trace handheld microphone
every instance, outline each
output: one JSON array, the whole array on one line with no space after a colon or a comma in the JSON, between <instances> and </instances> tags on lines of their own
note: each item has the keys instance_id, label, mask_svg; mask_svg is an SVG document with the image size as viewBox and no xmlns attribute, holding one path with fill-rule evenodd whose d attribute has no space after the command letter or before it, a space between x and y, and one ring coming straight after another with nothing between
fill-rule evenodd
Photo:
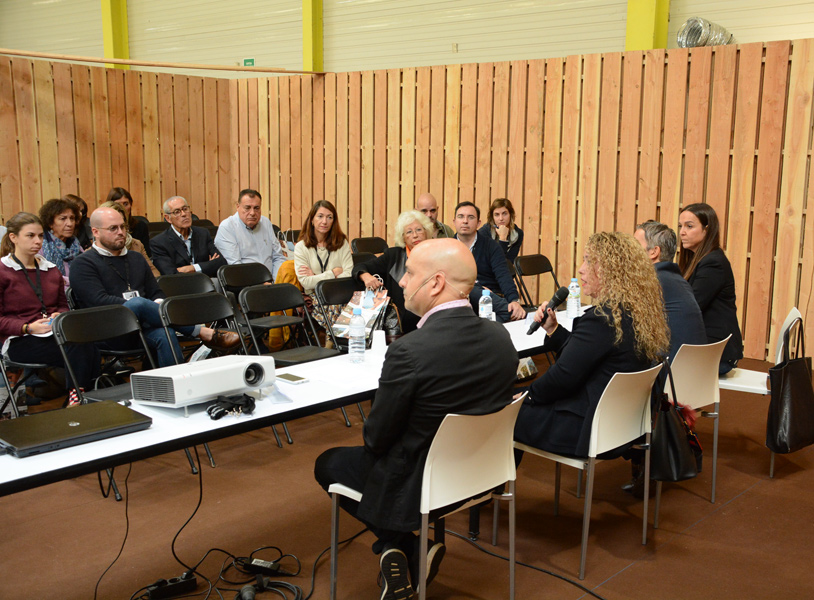
<instances>
[{"instance_id":1,"label":"handheld microphone","mask_svg":"<svg viewBox=\"0 0 814 600\"><path fill-rule=\"evenodd\" d=\"M541 322L533 321L527 332L527 335L531 335L538 330L548 317L548 309L554 309L565 300L567 299L569 292L566 287L560 287L555 293L543 313Z\"/></svg>"}]
</instances>

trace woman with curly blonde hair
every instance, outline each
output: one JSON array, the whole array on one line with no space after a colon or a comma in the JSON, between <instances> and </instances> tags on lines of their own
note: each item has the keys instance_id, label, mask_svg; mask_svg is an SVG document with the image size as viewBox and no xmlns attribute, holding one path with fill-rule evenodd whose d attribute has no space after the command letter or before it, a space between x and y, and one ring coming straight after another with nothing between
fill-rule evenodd
<instances>
[{"instance_id":1,"label":"woman with curly blonde hair","mask_svg":"<svg viewBox=\"0 0 814 600\"><path fill-rule=\"evenodd\" d=\"M582 317L575 319L570 333L559 326L552 310L543 326L548 336L547 346L559 354L554 365L531 385L530 393L519 414L515 431L515 440L531 446L556 453L587 456L592 420L599 400L607 384L615 373L640 371L648 368L669 351L669 332L664 311L661 288L651 263L640 245L633 236L622 233L596 233L589 238L579 272L583 292L594 299L596 306L587 310ZM541 322L544 306L540 308L534 318Z\"/></svg>"}]
</instances>

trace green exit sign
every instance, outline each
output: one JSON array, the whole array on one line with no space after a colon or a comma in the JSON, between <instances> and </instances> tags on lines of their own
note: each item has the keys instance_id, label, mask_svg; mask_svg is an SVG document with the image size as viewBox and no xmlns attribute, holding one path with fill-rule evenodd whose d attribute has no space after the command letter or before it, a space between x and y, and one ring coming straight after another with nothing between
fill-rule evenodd
<instances>
[{"instance_id":1,"label":"green exit sign","mask_svg":"<svg viewBox=\"0 0 814 600\"><path fill-rule=\"evenodd\" d=\"M253 58L244 58L243 61L243 66L246 67L254 67L255 65L255 59Z\"/></svg>"}]
</instances>

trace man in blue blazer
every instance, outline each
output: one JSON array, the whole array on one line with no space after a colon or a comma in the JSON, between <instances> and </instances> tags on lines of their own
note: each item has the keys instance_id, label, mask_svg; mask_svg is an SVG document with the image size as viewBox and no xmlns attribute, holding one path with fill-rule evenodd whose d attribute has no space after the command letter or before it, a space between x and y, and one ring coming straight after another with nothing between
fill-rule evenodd
<instances>
[{"instance_id":1,"label":"man in blue blazer","mask_svg":"<svg viewBox=\"0 0 814 600\"><path fill-rule=\"evenodd\" d=\"M208 230L200 227L193 227L191 210L186 200L179 196L173 196L164 202L163 209L165 220L171 224L169 228L151 240L152 256L153 263L162 275L175 273L202 272L211 277L215 277L220 266L228 264L220 254L214 243Z\"/></svg>"}]
</instances>

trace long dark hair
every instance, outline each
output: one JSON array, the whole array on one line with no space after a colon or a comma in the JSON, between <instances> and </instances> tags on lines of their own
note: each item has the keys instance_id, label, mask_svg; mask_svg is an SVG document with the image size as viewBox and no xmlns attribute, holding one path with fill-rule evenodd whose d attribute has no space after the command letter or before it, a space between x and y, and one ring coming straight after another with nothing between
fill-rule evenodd
<instances>
[{"instance_id":1,"label":"long dark hair","mask_svg":"<svg viewBox=\"0 0 814 600\"><path fill-rule=\"evenodd\" d=\"M132 230L135 225L135 220L132 214L133 202L133 198L127 189L120 187L113 187L108 194L105 202L115 202L122 198L127 198L130 202L130 215L127 221L128 229L132 231Z\"/></svg>"},{"instance_id":2,"label":"long dark hair","mask_svg":"<svg viewBox=\"0 0 814 600\"><path fill-rule=\"evenodd\" d=\"M720 248L720 228L717 214L710 205L703 203L694 203L683 208L681 212L690 212L696 216L705 231L705 237L696 251L685 249L682 244L679 253L679 267L684 278L688 280L692 275L698 263L711 252Z\"/></svg>"},{"instance_id":3,"label":"long dark hair","mask_svg":"<svg viewBox=\"0 0 814 600\"><path fill-rule=\"evenodd\" d=\"M516 215L511 201L506 198L498 198L493 201L490 207L488 217L488 222L493 228L495 225L493 213L498 208L505 208L509 211L510 219L509 230L512 231L515 229L515 221Z\"/></svg>"},{"instance_id":4,"label":"long dark hair","mask_svg":"<svg viewBox=\"0 0 814 600\"><path fill-rule=\"evenodd\" d=\"M0 256L6 256L14 253L15 247L10 238L10 234L19 235L20 231L27 225L34 224L39 224L42 228L42 223L36 215L26 212L20 212L9 219L6 224L7 230L0 243Z\"/></svg>"},{"instance_id":5,"label":"long dark hair","mask_svg":"<svg viewBox=\"0 0 814 600\"><path fill-rule=\"evenodd\" d=\"M315 248L318 242L313 225L313 220L317 211L321 208L329 209L333 216L333 224L326 237L325 243L328 251L334 251L340 249L345 242L346 237L341 228L338 221L338 217L336 209L330 201L324 200L320 200L315 202L308 214L303 224L300 234L299 240L304 241L306 247L311 248Z\"/></svg>"}]
</instances>

